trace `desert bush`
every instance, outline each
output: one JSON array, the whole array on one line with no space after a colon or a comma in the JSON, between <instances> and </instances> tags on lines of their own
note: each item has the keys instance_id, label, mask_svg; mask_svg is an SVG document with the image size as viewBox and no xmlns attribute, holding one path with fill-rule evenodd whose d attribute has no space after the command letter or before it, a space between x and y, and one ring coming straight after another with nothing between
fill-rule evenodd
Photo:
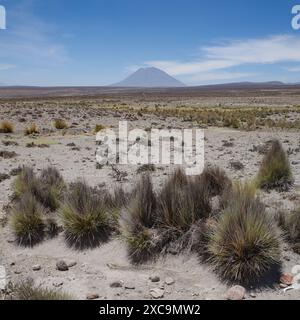
<instances>
[{"instance_id":1,"label":"desert bush","mask_svg":"<svg viewBox=\"0 0 300 320\"><path fill-rule=\"evenodd\" d=\"M211 167L207 167L205 168L200 176L201 181L199 182L201 183L207 188L208 192L211 197L214 197L218 195L222 195L223 192L231 188L231 181L228 177L224 170L223 170L218 167L215 166Z\"/></svg>"},{"instance_id":2,"label":"desert bush","mask_svg":"<svg viewBox=\"0 0 300 320\"><path fill-rule=\"evenodd\" d=\"M44 236L44 228L43 217L45 210L43 207L35 198L31 193L24 193L21 197L13 207L12 212L12 218L11 223L13 231L16 236L18 241L21 245L32 246L42 240Z\"/></svg>"},{"instance_id":3,"label":"desert bush","mask_svg":"<svg viewBox=\"0 0 300 320\"><path fill-rule=\"evenodd\" d=\"M14 299L19 300L34 300L38 301L47 300L71 300L73 299L69 294L59 291L47 288L43 288L40 286L35 285L33 279L28 279L19 283L13 287L13 295Z\"/></svg>"},{"instance_id":4,"label":"desert bush","mask_svg":"<svg viewBox=\"0 0 300 320\"><path fill-rule=\"evenodd\" d=\"M175 171L167 181L160 192L158 199L158 215L160 222L160 224L166 227L173 228L184 232L190 228L197 220L208 217L211 209L208 188L203 183L201 178L188 178L183 171L180 169Z\"/></svg>"},{"instance_id":5,"label":"desert bush","mask_svg":"<svg viewBox=\"0 0 300 320\"><path fill-rule=\"evenodd\" d=\"M260 168L259 172L257 176L257 183L258 187L262 189L269 190L274 189L278 191L287 191L293 183L293 177L288 157L280 142L278 140L274 140L271 145L270 149L268 151L265 155Z\"/></svg>"},{"instance_id":6,"label":"desert bush","mask_svg":"<svg viewBox=\"0 0 300 320\"><path fill-rule=\"evenodd\" d=\"M140 263L150 258L158 248L156 247L156 243L153 238L155 233L153 228L157 222L156 211L157 202L150 176L147 174L141 177L134 190L134 194L128 206L121 217L121 225L122 233L127 243L129 256L130 260L134 263Z\"/></svg>"},{"instance_id":7,"label":"desert bush","mask_svg":"<svg viewBox=\"0 0 300 320\"><path fill-rule=\"evenodd\" d=\"M0 127L0 133L13 133L14 131L14 127L12 123L8 121L2 121Z\"/></svg>"},{"instance_id":8,"label":"desert bush","mask_svg":"<svg viewBox=\"0 0 300 320\"><path fill-rule=\"evenodd\" d=\"M38 134L39 132L39 130L36 124L34 123L32 123L29 127L25 128L24 133L25 135L29 135Z\"/></svg>"},{"instance_id":9,"label":"desert bush","mask_svg":"<svg viewBox=\"0 0 300 320\"><path fill-rule=\"evenodd\" d=\"M96 124L95 127L94 132L97 133L105 129L106 127L105 126L100 124Z\"/></svg>"},{"instance_id":10,"label":"desert bush","mask_svg":"<svg viewBox=\"0 0 300 320\"><path fill-rule=\"evenodd\" d=\"M36 176L31 168L23 167L21 171L17 177L14 183L14 191L15 197L19 197L26 192L30 192L42 205L46 207L52 211L58 209L65 188L65 184L63 178L55 167L50 166L47 168L42 170L40 176Z\"/></svg>"},{"instance_id":11,"label":"desert bush","mask_svg":"<svg viewBox=\"0 0 300 320\"><path fill-rule=\"evenodd\" d=\"M54 122L54 127L59 130L66 129L68 128L68 125L65 120L61 119L55 119Z\"/></svg>"},{"instance_id":12,"label":"desert bush","mask_svg":"<svg viewBox=\"0 0 300 320\"><path fill-rule=\"evenodd\" d=\"M259 281L263 276L275 266L279 264L280 259L279 240L274 228L273 220L268 217L265 211L265 207L253 193L253 189L246 184L233 189L230 201L211 230L208 241L207 251L209 259L222 279L240 283L250 283Z\"/></svg>"},{"instance_id":13,"label":"desert bush","mask_svg":"<svg viewBox=\"0 0 300 320\"><path fill-rule=\"evenodd\" d=\"M285 235L287 239L291 244L293 249L296 253L300 254L300 208L299 208L289 213L285 212L281 212L279 215L279 225L281 226L285 233Z\"/></svg>"},{"instance_id":14,"label":"desert bush","mask_svg":"<svg viewBox=\"0 0 300 320\"><path fill-rule=\"evenodd\" d=\"M87 247L93 247L98 245L103 241L107 240L109 233L109 221L107 211L104 205L103 198L99 194L95 193L93 188L89 187L86 183L81 181L73 184L67 194L63 204L60 210L60 216L64 226L66 239L69 245L73 246L80 249Z\"/></svg>"}]
</instances>

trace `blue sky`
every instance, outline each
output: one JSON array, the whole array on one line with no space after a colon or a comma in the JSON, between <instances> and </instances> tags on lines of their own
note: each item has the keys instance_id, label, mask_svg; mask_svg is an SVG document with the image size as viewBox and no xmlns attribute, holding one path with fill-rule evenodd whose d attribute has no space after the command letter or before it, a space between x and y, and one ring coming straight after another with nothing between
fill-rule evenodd
<instances>
[{"instance_id":1,"label":"blue sky","mask_svg":"<svg viewBox=\"0 0 300 320\"><path fill-rule=\"evenodd\" d=\"M0 30L0 83L15 85L105 85L117 82L141 66L157 66L189 85L243 81L263 81L278 80L288 82L300 82L300 30L296 31L291 28L292 12L293 5L300 4L300 0L114 0L88 0L84 1L66 0L0 0L0 5L6 6L7 16L7 30Z\"/></svg>"}]
</instances>

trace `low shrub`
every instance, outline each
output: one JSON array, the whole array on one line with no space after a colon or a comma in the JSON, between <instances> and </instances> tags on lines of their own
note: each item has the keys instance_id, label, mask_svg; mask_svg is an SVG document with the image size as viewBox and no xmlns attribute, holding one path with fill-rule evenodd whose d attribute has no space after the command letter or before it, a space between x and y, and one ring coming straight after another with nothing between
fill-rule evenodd
<instances>
[{"instance_id":1,"label":"low shrub","mask_svg":"<svg viewBox=\"0 0 300 320\"><path fill-rule=\"evenodd\" d=\"M28 279L19 283L13 287L13 298L16 300L34 300L38 301L47 300L71 300L74 298L73 297L66 293L59 291L47 288L43 288L40 286L35 285L33 280L32 279Z\"/></svg>"},{"instance_id":2,"label":"low shrub","mask_svg":"<svg viewBox=\"0 0 300 320\"><path fill-rule=\"evenodd\" d=\"M54 122L54 127L59 130L67 129L68 127L68 125L65 120L61 119L55 119Z\"/></svg>"},{"instance_id":3,"label":"low shrub","mask_svg":"<svg viewBox=\"0 0 300 320\"><path fill-rule=\"evenodd\" d=\"M66 239L69 245L81 249L88 247L94 247L107 240L109 235L109 228L110 230L108 214L104 204L103 198L84 182L75 182L70 188L66 196L63 204L59 211L60 212L60 216L64 226Z\"/></svg>"},{"instance_id":4,"label":"low shrub","mask_svg":"<svg viewBox=\"0 0 300 320\"><path fill-rule=\"evenodd\" d=\"M219 218L217 222L213 227L209 235L207 251L210 261L214 266L216 271L222 279L240 283L250 283L258 282L267 272L272 270L274 266L279 265L280 259L279 240L274 228L273 220L268 217L265 211L265 207L253 193L252 189L248 190L250 185L240 185L238 189L234 188L231 195L231 199Z\"/></svg>"},{"instance_id":5,"label":"low shrub","mask_svg":"<svg viewBox=\"0 0 300 320\"><path fill-rule=\"evenodd\" d=\"M13 133L14 131L14 127L12 123L8 121L2 121L0 125L0 133Z\"/></svg>"},{"instance_id":6,"label":"low shrub","mask_svg":"<svg viewBox=\"0 0 300 320\"><path fill-rule=\"evenodd\" d=\"M39 130L36 124L34 123L32 123L29 127L25 128L24 133L26 135L28 135L39 134Z\"/></svg>"},{"instance_id":7,"label":"low shrub","mask_svg":"<svg viewBox=\"0 0 300 320\"><path fill-rule=\"evenodd\" d=\"M278 191L288 191L293 183L293 177L288 157L281 144L278 140L273 140L270 148L265 155L260 168L259 172L257 176L257 183L258 187L262 189L269 190L274 189Z\"/></svg>"},{"instance_id":8,"label":"low shrub","mask_svg":"<svg viewBox=\"0 0 300 320\"><path fill-rule=\"evenodd\" d=\"M291 243L293 251L294 251L299 254L300 254L300 208L298 208L290 213L284 212L280 213L279 216L279 223L283 230L284 230L287 240Z\"/></svg>"},{"instance_id":9,"label":"low shrub","mask_svg":"<svg viewBox=\"0 0 300 320\"><path fill-rule=\"evenodd\" d=\"M43 217L45 213L45 209L43 207L35 198L31 193L24 193L21 197L15 204L12 209L12 214L11 225L14 233L20 245L32 246L39 242L43 239L44 235L44 228Z\"/></svg>"}]
</instances>

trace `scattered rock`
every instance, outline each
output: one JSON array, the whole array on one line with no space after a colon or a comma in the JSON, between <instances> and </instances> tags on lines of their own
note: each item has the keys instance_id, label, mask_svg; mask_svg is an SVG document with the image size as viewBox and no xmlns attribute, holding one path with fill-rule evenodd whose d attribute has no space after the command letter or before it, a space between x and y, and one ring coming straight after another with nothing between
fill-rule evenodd
<instances>
[{"instance_id":1,"label":"scattered rock","mask_svg":"<svg viewBox=\"0 0 300 320\"><path fill-rule=\"evenodd\" d=\"M175 283L175 280L173 278L169 277L168 276L165 280L165 282L167 285L171 285Z\"/></svg>"},{"instance_id":2,"label":"scattered rock","mask_svg":"<svg viewBox=\"0 0 300 320\"><path fill-rule=\"evenodd\" d=\"M230 165L232 169L236 170L240 170L244 169L244 165L239 161L233 161L229 163L231 164Z\"/></svg>"},{"instance_id":3,"label":"scattered rock","mask_svg":"<svg viewBox=\"0 0 300 320\"><path fill-rule=\"evenodd\" d=\"M61 260L57 262L56 265L57 270L62 271L68 271L69 269L69 268L65 261Z\"/></svg>"},{"instance_id":4,"label":"scattered rock","mask_svg":"<svg viewBox=\"0 0 300 320\"><path fill-rule=\"evenodd\" d=\"M285 285L288 286L292 285L293 283L293 276L290 274L283 274L280 278L280 283Z\"/></svg>"},{"instance_id":5,"label":"scattered rock","mask_svg":"<svg viewBox=\"0 0 300 320\"><path fill-rule=\"evenodd\" d=\"M160 277L155 275L154 276L150 276L149 278L151 281L152 282L159 282L160 281Z\"/></svg>"},{"instance_id":6,"label":"scattered rock","mask_svg":"<svg viewBox=\"0 0 300 320\"><path fill-rule=\"evenodd\" d=\"M15 270L14 273L17 274L21 274L23 272L20 270Z\"/></svg>"},{"instance_id":7,"label":"scattered rock","mask_svg":"<svg viewBox=\"0 0 300 320\"><path fill-rule=\"evenodd\" d=\"M61 281L57 281L53 282L53 284L54 287L59 287L63 285L63 282Z\"/></svg>"},{"instance_id":8,"label":"scattered rock","mask_svg":"<svg viewBox=\"0 0 300 320\"><path fill-rule=\"evenodd\" d=\"M86 299L89 300L94 300L99 298L99 294L95 293L89 293L88 295L87 293Z\"/></svg>"},{"instance_id":9,"label":"scattered rock","mask_svg":"<svg viewBox=\"0 0 300 320\"><path fill-rule=\"evenodd\" d=\"M75 261L67 261L66 263L68 267L69 268L73 267L78 264L77 263L76 261Z\"/></svg>"},{"instance_id":10,"label":"scattered rock","mask_svg":"<svg viewBox=\"0 0 300 320\"><path fill-rule=\"evenodd\" d=\"M246 292L246 289L244 287L237 285L232 287L227 291L226 295L226 299L229 300L243 300L245 296Z\"/></svg>"},{"instance_id":11,"label":"scattered rock","mask_svg":"<svg viewBox=\"0 0 300 320\"><path fill-rule=\"evenodd\" d=\"M115 281L111 283L110 286L112 288L119 288L123 286L123 282L121 281Z\"/></svg>"},{"instance_id":12,"label":"scattered rock","mask_svg":"<svg viewBox=\"0 0 300 320\"><path fill-rule=\"evenodd\" d=\"M134 290L135 289L135 285L132 283L126 283L124 287L126 289L130 290Z\"/></svg>"},{"instance_id":13,"label":"scattered rock","mask_svg":"<svg viewBox=\"0 0 300 320\"><path fill-rule=\"evenodd\" d=\"M35 265L33 266L32 267L33 272L34 271L38 271L41 270L41 265Z\"/></svg>"},{"instance_id":14,"label":"scattered rock","mask_svg":"<svg viewBox=\"0 0 300 320\"><path fill-rule=\"evenodd\" d=\"M163 298L164 296L165 291L159 288L155 288L150 290L150 295L155 299Z\"/></svg>"}]
</instances>

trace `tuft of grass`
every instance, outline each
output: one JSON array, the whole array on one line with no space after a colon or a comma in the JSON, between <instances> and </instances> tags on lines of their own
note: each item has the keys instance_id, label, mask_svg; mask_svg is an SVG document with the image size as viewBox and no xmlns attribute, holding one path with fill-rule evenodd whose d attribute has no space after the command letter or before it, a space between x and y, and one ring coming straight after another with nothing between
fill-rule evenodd
<instances>
[{"instance_id":1,"label":"tuft of grass","mask_svg":"<svg viewBox=\"0 0 300 320\"><path fill-rule=\"evenodd\" d=\"M66 293L59 291L47 288L43 288L40 286L35 285L33 280L32 279L28 279L24 281L23 281L16 285L13 289L13 293L14 299L19 300L34 300L38 301L47 300L71 300L74 298L73 297Z\"/></svg>"},{"instance_id":2,"label":"tuft of grass","mask_svg":"<svg viewBox=\"0 0 300 320\"><path fill-rule=\"evenodd\" d=\"M280 259L279 240L274 228L274 222L267 215L265 211L265 207L253 193L253 189L248 184L242 185L240 184L237 188L233 188L230 201L211 230L208 241L207 252L210 260L214 266L216 271L222 279L245 284L258 282L267 272L272 270L272 268L280 263Z\"/></svg>"},{"instance_id":3,"label":"tuft of grass","mask_svg":"<svg viewBox=\"0 0 300 320\"><path fill-rule=\"evenodd\" d=\"M65 183L62 177L56 168L52 166L49 166L41 172L40 176L36 176L31 168L23 167L16 179L13 186L14 190L15 197L20 197L23 193L29 192L44 206L53 211L58 210L65 188Z\"/></svg>"},{"instance_id":4,"label":"tuft of grass","mask_svg":"<svg viewBox=\"0 0 300 320\"><path fill-rule=\"evenodd\" d=\"M153 257L155 251L158 251L157 243L154 238L155 232L153 228L157 222L156 212L157 202L155 193L154 193L151 179L149 175L145 174L140 179L135 189L133 197L128 206L126 211L123 213L121 221L121 227L123 236L127 242L129 259L130 259L132 263L141 263ZM157 236L156 240L158 240Z\"/></svg>"},{"instance_id":5,"label":"tuft of grass","mask_svg":"<svg viewBox=\"0 0 300 320\"><path fill-rule=\"evenodd\" d=\"M285 233L285 235L287 239L291 244L292 248L296 253L300 254L300 208L299 208L289 213L283 212L279 214L279 225L281 226Z\"/></svg>"},{"instance_id":6,"label":"tuft of grass","mask_svg":"<svg viewBox=\"0 0 300 320\"><path fill-rule=\"evenodd\" d=\"M60 210L60 216L64 226L66 239L69 245L81 249L88 247L94 247L107 240L109 235L109 221L103 198L84 182L79 181L73 184L67 194L64 202Z\"/></svg>"},{"instance_id":7,"label":"tuft of grass","mask_svg":"<svg viewBox=\"0 0 300 320\"><path fill-rule=\"evenodd\" d=\"M12 216L11 223L12 229L17 238L19 244L27 246L32 246L41 241L44 237L44 230L43 215L45 214L45 210L43 207L35 198L31 193L25 193L17 202L12 209Z\"/></svg>"},{"instance_id":8,"label":"tuft of grass","mask_svg":"<svg viewBox=\"0 0 300 320\"><path fill-rule=\"evenodd\" d=\"M26 135L28 135L39 134L39 130L36 124L34 123L32 123L29 127L25 128L24 133Z\"/></svg>"},{"instance_id":9,"label":"tuft of grass","mask_svg":"<svg viewBox=\"0 0 300 320\"><path fill-rule=\"evenodd\" d=\"M258 187L265 190L269 190L274 189L281 192L284 191L288 191L293 183L293 177L288 157L280 142L277 139L271 142L271 147L265 155L263 160L258 174L256 179Z\"/></svg>"},{"instance_id":10,"label":"tuft of grass","mask_svg":"<svg viewBox=\"0 0 300 320\"><path fill-rule=\"evenodd\" d=\"M65 120L61 119L55 119L54 122L54 127L59 130L67 129L68 127L68 125Z\"/></svg>"},{"instance_id":11,"label":"tuft of grass","mask_svg":"<svg viewBox=\"0 0 300 320\"><path fill-rule=\"evenodd\" d=\"M194 179L186 176L180 168L172 174L163 187L159 194L158 201L159 202L158 209L158 216L162 225L182 231L187 231L191 226L193 224L202 218L207 218L211 210L209 195L208 190L202 182L202 179L198 177Z\"/></svg>"},{"instance_id":12,"label":"tuft of grass","mask_svg":"<svg viewBox=\"0 0 300 320\"><path fill-rule=\"evenodd\" d=\"M96 124L95 127L94 132L97 133L105 129L106 127L105 126L100 124Z\"/></svg>"},{"instance_id":13,"label":"tuft of grass","mask_svg":"<svg viewBox=\"0 0 300 320\"><path fill-rule=\"evenodd\" d=\"M200 176L201 180L201 184L202 182L208 190L209 195L212 197L223 194L223 192L231 188L231 181L228 177L224 170L223 170L218 167L215 166L211 167L207 167L205 168Z\"/></svg>"},{"instance_id":14,"label":"tuft of grass","mask_svg":"<svg viewBox=\"0 0 300 320\"><path fill-rule=\"evenodd\" d=\"M14 131L14 127L12 123L8 121L2 121L0 125L0 133L13 133Z\"/></svg>"}]
</instances>

